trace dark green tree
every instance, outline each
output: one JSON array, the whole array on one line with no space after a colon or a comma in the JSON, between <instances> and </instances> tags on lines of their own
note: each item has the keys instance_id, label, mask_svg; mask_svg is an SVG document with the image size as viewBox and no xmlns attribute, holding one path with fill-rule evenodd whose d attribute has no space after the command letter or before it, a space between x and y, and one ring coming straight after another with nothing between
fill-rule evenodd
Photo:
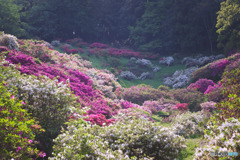
<instances>
[{"instance_id":1,"label":"dark green tree","mask_svg":"<svg viewBox=\"0 0 240 160\"><path fill-rule=\"evenodd\" d=\"M20 18L21 18L19 13L21 9L21 6L17 5L17 1L15 0L0 0L0 31L4 31L6 33L12 34L19 37L26 35L26 33L24 29L23 28L24 23L22 23Z\"/></svg>"},{"instance_id":2,"label":"dark green tree","mask_svg":"<svg viewBox=\"0 0 240 160\"><path fill-rule=\"evenodd\" d=\"M226 0L221 3L221 7L219 11L216 13L218 14L217 19L217 24L216 24L218 36L218 47L223 48L225 52L228 52L235 49L240 49L240 5L240 1L238 0Z\"/></svg>"}]
</instances>

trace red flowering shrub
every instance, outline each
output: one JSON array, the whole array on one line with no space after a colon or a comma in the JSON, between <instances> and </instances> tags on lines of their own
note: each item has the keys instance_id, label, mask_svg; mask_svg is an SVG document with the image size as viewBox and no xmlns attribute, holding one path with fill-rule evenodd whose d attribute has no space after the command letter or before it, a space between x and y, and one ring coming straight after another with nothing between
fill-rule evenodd
<instances>
[{"instance_id":1,"label":"red flowering shrub","mask_svg":"<svg viewBox=\"0 0 240 160\"><path fill-rule=\"evenodd\" d=\"M186 103L179 103L175 105L173 109L173 110L186 111L187 111L188 108L187 107L188 104Z\"/></svg>"},{"instance_id":2,"label":"red flowering shrub","mask_svg":"<svg viewBox=\"0 0 240 160\"><path fill-rule=\"evenodd\" d=\"M200 92L196 90L190 89L174 89L176 90L172 90L171 89L170 94L172 94L175 99L181 103L187 103L188 105L189 110L192 111L200 111L201 109L200 104L204 101L204 97L203 93Z\"/></svg>"},{"instance_id":3,"label":"red flowering shrub","mask_svg":"<svg viewBox=\"0 0 240 160\"><path fill-rule=\"evenodd\" d=\"M106 119L106 117L102 114L95 114L97 115L92 114L88 116L90 117L85 119L86 121L90 121L92 124L96 124L100 126L107 126L111 124L116 120L114 119Z\"/></svg>"}]
</instances>

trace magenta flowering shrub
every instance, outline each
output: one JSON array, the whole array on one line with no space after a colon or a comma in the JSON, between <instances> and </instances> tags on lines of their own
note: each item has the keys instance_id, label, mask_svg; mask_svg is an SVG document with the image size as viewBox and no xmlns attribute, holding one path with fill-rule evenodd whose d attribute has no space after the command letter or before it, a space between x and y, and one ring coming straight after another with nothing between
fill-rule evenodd
<instances>
[{"instance_id":1,"label":"magenta flowering shrub","mask_svg":"<svg viewBox=\"0 0 240 160\"><path fill-rule=\"evenodd\" d=\"M200 79L194 83L191 84L186 88L191 89L195 89L205 94L205 92L208 88L210 86L214 86L215 84L212 80L204 79Z\"/></svg>"},{"instance_id":2,"label":"magenta flowering shrub","mask_svg":"<svg viewBox=\"0 0 240 160\"><path fill-rule=\"evenodd\" d=\"M122 108L124 109L133 108L131 107L136 107L136 104L134 104L125 100L120 103Z\"/></svg>"},{"instance_id":3,"label":"magenta flowering shrub","mask_svg":"<svg viewBox=\"0 0 240 160\"><path fill-rule=\"evenodd\" d=\"M209 67L210 67L211 70L212 68L212 75L213 77L217 75L220 75L221 76L224 71L224 70L226 67L230 62L228 59L221 59L217 61L211 63Z\"/></svg>"},{"instance_id":4,"label":"magenta flowering shrub","mask_svg":"<svg viewBox=\"0 0 240 160\"><path fill-rule=\"evenodd\" d=\"M92 124L96 124L100 126L107 126L111 124L116 120L114 119L106 119L106 117L102 114L95 114L97 115L92 114L90 115L89 116L89 117L84 120L91 122Z\"/></svg>"},{"instance_id":5,"label":"magenta flowering shrub","mask_svg":"<svg viewBox=\"0 0 240 160\"><path fill-rule=\"evenodd\" d=\"M220 102L223 98L224 100L223 91L222 83L221 81L217 81L219 82L213 86L209 86L205 92L204 91L204 95L206 95L207 96L209 101Z\"/></svg>"}]
</instances>

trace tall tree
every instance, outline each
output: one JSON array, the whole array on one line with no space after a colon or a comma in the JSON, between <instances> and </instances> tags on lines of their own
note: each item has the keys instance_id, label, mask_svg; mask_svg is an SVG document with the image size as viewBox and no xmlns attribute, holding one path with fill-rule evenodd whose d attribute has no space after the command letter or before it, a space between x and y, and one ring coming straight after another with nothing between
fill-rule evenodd
<instances>
[{"instance_id":1,"label":"tall tree","mask_svg":"<svg viewBox=\"0 0 240 160\"><path fill-rule=\"evenodd\" d=\"M21 9L22 8L18 5L16 0L0 0L0 31L5 31L3 32L13 34L19 37L24 36L26 33L24 29L23 28L23 24L21 21L19 12Z\"/></svg>"},{"instance_id":2,"label":"tall tree","mask_svg":"<svg viewBox=\"0 0 240 160\"><path fill-rule=\"evenodd\" d=\"M225 52L228 52L234 49L240 49L240 5L240 1L238 0L226 0L221 3L221 7L219 11L218 13L217 11L218 16L217 17L217 24L216 24L218 36L218 47L223 48Z\"/></svg>"}]
</instances>

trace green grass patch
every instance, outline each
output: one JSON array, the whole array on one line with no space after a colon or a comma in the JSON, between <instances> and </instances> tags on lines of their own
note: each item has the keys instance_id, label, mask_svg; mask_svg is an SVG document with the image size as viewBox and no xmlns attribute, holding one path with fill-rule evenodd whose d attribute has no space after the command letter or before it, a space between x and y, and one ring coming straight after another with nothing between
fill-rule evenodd
<instances>
[{"instance_id":1,"label":"green grass patch","mask_svg":"<svg viewBox=\"0 0 240 160\"><path fill-rule=\"evenodd\" d=\"M163 85L162 81L164 77L172 75L176 70L186 69L185 68L185 66L181 64L181 59L176 59L174 65L169 67L164 65L160 65L157 60L151 60L151 62L155 65L153 66L158 66L161 68L160 71L156 72L153 79L149 79L141 80L138 79L129 81L121 78L119 78L119 83L120 83L122 87L127 88L141 84L146 84L152 86L153 88L157 88L161 85ZM84 53L78 53L80 56L92 62L93 67L97 69L108 69L110 72L113 68L113 65L117 65L114 67L124 71L128 70L126 69L128 68L124 66L129 62L129 58L121 57L117 57L105 55L105 56L92 55L88 54L86 49ZM58 47L54 48L54 49L62 53L64 53L65 52ZM74 49L78 49L72 45L71 49L76 48Z\"/></svg>"},{"instance_id":2,"label":"green grass patch","mask_svg":"<svg viewBox=\"0 0 240 160\"><path fill-rule=\"evenodd\" d=\"M180 160L193 160L194 155L195 151L196 148L200 146L203 142L204 141L200 138L195 138L193 139L186 139L186 144L187 148L186 148L180 152L180 156L177 158Z\"/></svg>"}]
</instances>

